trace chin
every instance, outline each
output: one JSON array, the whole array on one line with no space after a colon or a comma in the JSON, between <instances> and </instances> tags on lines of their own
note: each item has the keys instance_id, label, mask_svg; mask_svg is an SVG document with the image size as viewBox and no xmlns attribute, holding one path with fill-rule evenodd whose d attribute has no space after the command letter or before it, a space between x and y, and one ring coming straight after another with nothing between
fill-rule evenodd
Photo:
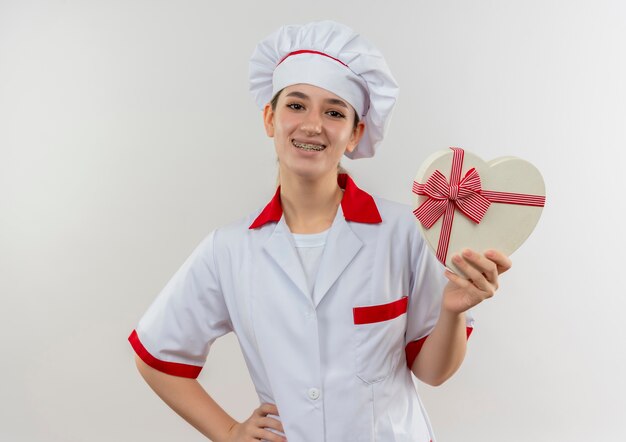
<instances>
[{"instance_id":1,"label":"chin","mask_svg":"<svg viewBox=\"0 0 626 442\"><path fill-rule=\"evenodd\" d=\"M296 167L284 168L283 171L288 174L303 180L312 181L319 179L328 174L331 173L331 170L315 167L308 167L304 166L302 167ZM333 171L336 171L336 168L333 168Z\"/></svg>"}]
</instances>

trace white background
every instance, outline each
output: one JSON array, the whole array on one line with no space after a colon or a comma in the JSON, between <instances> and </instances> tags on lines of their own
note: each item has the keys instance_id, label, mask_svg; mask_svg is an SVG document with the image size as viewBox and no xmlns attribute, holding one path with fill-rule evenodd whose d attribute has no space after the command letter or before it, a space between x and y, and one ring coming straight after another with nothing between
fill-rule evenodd
<instances>
[{"instance_id":1,"label":"white background","mask_svg":"<svg viewBox=\"0 0 626 442\"><path fill-rule=\"evenodd\" d=\"M263 206L273 194L276 168L272 141L264 136L259 112L247 91L247 61L257 41L283 24L330 18L347 24L378 45L402 88L388 136L374 159L343 162L363 189L390 199L411 203L411 182L422 160L434 150L459 145L487 159L513 154L533 162L545 175L548 203L534 235L512 257L515 269L503 276L498 296L476 308L477 325L464 366L452 380L437 388L419 386L440 442L472 441L626 441L626 409L623 254L626 247L623 220L626 127L626 2L602 0L353 2L349 1L256 1L244 2L176 1L0 1L0 296L0 440L13 442L200 441L204 438L167 408L138 376L127 337L152 300L207 232ZM236 419L244 420L258 403L233 334L216 341L199 380Z\"/></svg>"}]
</instances>

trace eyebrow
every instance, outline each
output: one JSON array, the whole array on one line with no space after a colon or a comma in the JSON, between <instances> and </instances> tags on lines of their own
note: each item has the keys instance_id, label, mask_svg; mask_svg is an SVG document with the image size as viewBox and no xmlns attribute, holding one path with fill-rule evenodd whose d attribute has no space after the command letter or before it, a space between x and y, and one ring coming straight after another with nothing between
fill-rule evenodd
<instances>
[{"instance_id":1,"label":"eyebrow","mask_svg":"<svg viewBox=\"0 0 626 442\"><path fill-rule=\"evenodd\" d=\"M330 104L332 104L340 106L345 108L348 109L348 108L347 104L343 101L339 99L333 98L328 98L324 100L324 101ZM309 100L310 98L309 96L301 92L297 91L292 91L285 96L290 97L296 97L305 100Z\"/></svg>"}]
</instances>

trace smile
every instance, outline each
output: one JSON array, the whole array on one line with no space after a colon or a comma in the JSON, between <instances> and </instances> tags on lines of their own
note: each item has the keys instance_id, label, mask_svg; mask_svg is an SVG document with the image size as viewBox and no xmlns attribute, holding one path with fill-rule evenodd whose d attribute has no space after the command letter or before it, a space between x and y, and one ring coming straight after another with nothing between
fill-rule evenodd
<instances>
[{"instance_id":1,"label":"smile","mask_svg":"<svg viewBox=\"0 0 626 442\"><path fill-rule=\"evenodd\" d=\"M292 144L297 148L308 151L321 151L325 149L327 147L324 145L318 145L314 144L302 143L292 140Z\"/></svg>"}]
</instances>

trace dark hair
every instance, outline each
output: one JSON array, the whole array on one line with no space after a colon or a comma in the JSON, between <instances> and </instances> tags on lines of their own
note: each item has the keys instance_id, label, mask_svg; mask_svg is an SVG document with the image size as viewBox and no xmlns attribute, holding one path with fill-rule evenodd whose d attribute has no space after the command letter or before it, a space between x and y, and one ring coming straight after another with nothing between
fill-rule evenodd
<instances>
[{"instance_id":1,"label":"dark hair","mask_svg":"<svg viewBox=\"0 0 626 442\"><path fill-rule=\"evenodd\" d=\"M278 99L284 89L281 89L280 91L275 94L270 103L271 105L272 110L275 111L277 105ZM360 119L357 113L353 107L354 113L354 117L353 130L356 129L360 121Z\"/></svg>"}]
</instances>

